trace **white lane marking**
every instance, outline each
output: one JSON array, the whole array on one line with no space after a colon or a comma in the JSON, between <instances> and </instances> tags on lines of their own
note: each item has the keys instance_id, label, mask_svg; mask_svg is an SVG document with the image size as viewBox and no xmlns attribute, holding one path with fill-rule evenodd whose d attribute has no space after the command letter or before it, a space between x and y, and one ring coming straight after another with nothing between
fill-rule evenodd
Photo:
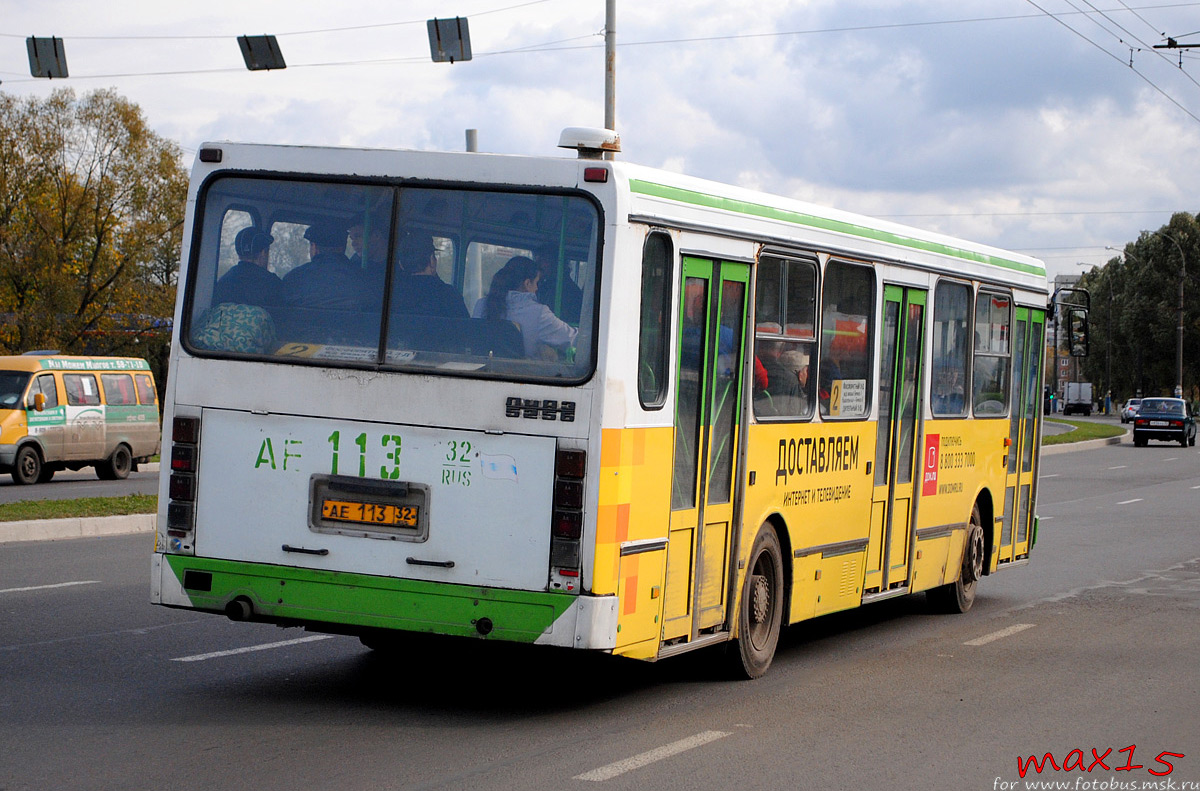
<instances>
[{"instance_id":1,"label":"white lane marking","mask_svg":"<svg viewBox=\"0 0 1200 791\"><path fill-rule=\"evenodd\" d=\"M1172 457L1164 459L1163 458L1162 462L1170 462L1178 460L1178 457Z\"/></svg>"},{"instance_id":2,"label":"white lane marking","mask_svg":"<svg viewBox=\"0 0 1200 791\"><path fill-rule=\"evenodd\" d=\"M1143 501L1143 498L1137 498L1129 500L1118 502L1117 505L1122 505L1135 503Z\"/></svg>"},{"instance_id":3,"label":"white lane marking","mask_svg":"<svg viewBox=\"0 0 1200 791\"><path fill-rule=\"evenodd\" d=\"M1120 466L1109 467L1108 470L1116 470L1123 469L1127 468L1127 465L1118 465Z\"/></svg>"},{"instance_id":4,"label":"white lane marking","mask_svg":"<svg viewBox=\"0 0 1200 791\"><path fill-rule=\"evenodd\" d=\"M1052 520L1056 517L1051 516L1039 515L1038 518L1041 521L1045 521Z\"/></svg>"},{"instance_id":5,"label":"white lane marking","mask_svg":"<svg viewBox=\"0 0 1200 791\"><path fill-rule=\"evenodd\" d=\"M1192 486L1191 489L1196 490L1196 489L1200 489L1200 486Z\"/></svg>"},{"instance_id":6,"label":"white lane marking","mask_svg":"<svg viewBox=\"0 0 1200 791\"><path fill-rule=\"evenodd\" d=\"M576 776L572 779L588 781L605 781L625 773L717 740L729 736L730 732L706 731L640 754L627 759L604 766Z\"/></svg>"},{"instance_id":7,"label":"white lane marking","mask_svg":"<svg viewBox=\"0 0 1200 791\"><path fill-rule=\"evenodd\" d=\"M1040 477L1044 479L1051 478L1055 478L1060 476L1060 474L1042 474Z\"/></svg>"},{"instance_id":8,"label":"white lane marking","mask_svg":"<svg viewBox=\"0 0 1200 791\"><path fill-rule=\"evenodd\" d=\"M279 648L300 644L331 639L333 635L316 635L303 638L245 647L243 648L220 651L172 659L171 661L184 662L194 662L234 655Z\"/></svg>"},{"instance_id":9,"label":"white lane marking","mask_svg":"<svg viewBox=\"0 0 1200 791\"><path fill-rule=\"evenodd\" d=\"M964 643L964 645L973 646L981 646L994 641L1008 637L1035 626L1035 624L1017 624L995 632L994 632Z\"/></svg>"},{"instance_id":10,"label":"white lane marking","mask_svg":"<svg viewBox=\"0 0 1200 791\"><path fill-rule=\"evenodd\" d=\"M35 586L0 589L0 594L44 590L94 584L100 584L100 581L92 580L87 580L83 581L75 581Z\"/></svg>"}]
</instances>

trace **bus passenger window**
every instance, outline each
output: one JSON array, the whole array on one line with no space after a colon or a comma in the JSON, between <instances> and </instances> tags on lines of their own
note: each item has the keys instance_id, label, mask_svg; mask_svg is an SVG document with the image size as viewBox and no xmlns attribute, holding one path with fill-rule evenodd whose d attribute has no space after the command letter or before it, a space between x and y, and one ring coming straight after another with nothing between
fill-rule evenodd
<instances>
[{"instance_id":1,"label":"bus passenger window","mask_svg":"<svg viewBox=\"0 0 1200 791\"><path fill-rule=\"evenodd\" d=\"M638 363L638 394L642 407L657 408L664 404L668 374L668 344L670 335L671 267L673 252L670 237L662 233L648 234L643 250Z\"/></svg>"},{"instance_id":2,"label":"bus passenger window","mask_svg":"<svg viewBox=\"0 0 1200 791\"><path fill-rule=\"evenodd\" d=\"M966 415L966 399L965 395L970 347L968 331L970 316L970 288L966 284L943 281L938 284L934 299L932 353L933 369L931 384L931 407L934 415L940 417L962 417Z\"/></svg>"},{"instance_id":3,"label":"bus passenger window","mask_svg":"<svg viewBox=\"0 0 1200 791\"><path fill-rule=\"evenodd\" d=\"M875 306L875 290L874 271L868 267L836 261L827 265L822 303L821 338L821 355L819 364L818 401L822 415L833 417L865 417L869 412L872 377L871 354Z\"/></svg>"},{"instance_id":4,"label":"bus passenger window","mask_svg":"<svg viewBox=\"0 0 1200 791\"><path fill-rule=\"evenodd\" d=\"M810 419L814 410L816 377L809 374L815 353L816 267L815 261L786 259L763 255L758 266L755 312L755 373L753 406L757 418Z\"/></svg>"},{"instance_id":5,"label":"bus passenger window","mask_svg":"<svg viewBox=\"0 0 1200 791\"><path fill-rule=\"evenodd\" d=\"M976 301L974 339L975 356L972 387L974 410L975 416L1001 416L1007 414L1009 389L1008 385L1010 350L1011 298L1005 294L980 291Z\"/></svg>"}]
</instances>

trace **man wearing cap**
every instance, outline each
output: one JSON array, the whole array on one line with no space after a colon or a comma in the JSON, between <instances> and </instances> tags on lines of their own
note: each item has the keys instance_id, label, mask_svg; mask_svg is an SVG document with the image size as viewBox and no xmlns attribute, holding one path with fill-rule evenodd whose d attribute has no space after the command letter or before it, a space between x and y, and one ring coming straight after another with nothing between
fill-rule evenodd
<instances>
[{"instance_id":1,"label":"man wearing cap","mask_svg":"<svg viewBox=\"0 0 1200 791\"><path fill-rule=\"evenodd\" d=\"M292 306L323 309L354 310L358 308L363 292L361 270L356 269L345 256L347 230L339 225L327 223L315 223L307 228L303 237L310 242L310 261L290 271L283 279L283 290L285 303Z\"/></svg>"},{"instance_id":2,"label":"man wearing cap","mask_svg":"<svg viewBox=\"0 0 1200 791\"><path fill-rule=\"evenodd\" d=\"M271 310L283 304L283 285L280 279L268 269L269 248L275 240L272 236L254 227L248 227L238 232L233 243L240 261L219 279L214 289L212 304L232 303L258 306Z\"/></svg>"},{"instance_id":3,"label":"man wearing cap","mask_svg":"<svg viewBox=\"0 0 1200 791\"><path fill-rule=\"evenodd\" d=\"M400 242L399 257L404 273L394 276L392 286L392 312L402 314L436 316L451 318L469 319L469 315L462 297L458 290L438 277L436 252L432 239L428 234L413 233L405 236Z\"/></svg>"}]
</instances>

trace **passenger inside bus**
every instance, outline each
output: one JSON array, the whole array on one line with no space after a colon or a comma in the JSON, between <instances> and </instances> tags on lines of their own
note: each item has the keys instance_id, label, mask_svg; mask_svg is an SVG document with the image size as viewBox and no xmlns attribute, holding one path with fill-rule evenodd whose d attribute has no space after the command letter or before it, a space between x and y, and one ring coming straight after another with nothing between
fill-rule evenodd
<instances>
[{"instance_id":1,"label":"passenger inside bus","mask_svg":"<svg viewBox=\"0 0 1200 791\"><path fill-rule=\"evenodd\" d=\"M278 276L268 270L269 249L275 240L272 236L254 227L248 227L239 231L235 238L234 246L239 259L238 263L219 279L214 289L212 304L232 303L259 306L271 312L283 304L283 285Z\"/></svg>"},{"instance_id":2,"label":"passenger inside bus","mask_svg":"<svg viewBox=\"0 0 1200 791\"><path fill-rule=\"evenodd\" d=\"M438 276L436 248L429 234L421 232L414 232L405 235L400 243L399 262L404 272L396 271L393 276L391 311L393 315L400 314L438 316L450 318L467 319L469 315L462 297L458 290L446 283Z\"/></svg>"},{"instance_id":3,"label":"passenger inside bus","mask_svg":"<svg viewBox=\"0 0 1200 791\"><path fill-rule=\"evenodd\" d=\"M365 224L361 219L355 221L348 230L349 241L353 252L349 260L352 266L361 273L367 284L383 284L387 262L387 224L383 217L371 216ZM382 305L382 291L378 289L371 289L368 295L370 305L375 309Z\"/></svg>"},{"instance_id":4,"label":"passenger inside bus","mask_svg":"<svg viewBox=\"0 0 1200 791\"><path fill-rule=\"evenodd\" d=\"M347 231L344 227L330 223L315 223L308 227L303 236L310 244L310 261L290 271L283 279L284 300L290 306L313 309L357 310L366 292L362 270L353 266L345 254Z\"/></svg>"},{"instance_id":5,"label":"passenger inside bus","mask_svg":"<svg viewBox=\"0 0 1200 791\"><path fill-rule=\"evenodd\" d=\"M550 307L554 313L568 323L578 326L582 307L582 290L567 273L559 260L557 247L535 253L541 276L539 281L537 295L539 302Z\"/></svg>"},{"instance_id":6,"label":"passenger inside bus","mask_svg":"<svg viewBox=\"0 0 1200 791\"><path fill-rule=\"evenodd\" d=\"M552 355L557 356L556 350L565 350L573 344L579 331L555 316L549 307L538 302L537 295L540 272L536 263L528 257L517 256L510 259L493 277L488 294L477 301L472 314L474 318L484 318L492 320L506 319L520 326L526 358L542 358Z\"/></svg>"}]
</instances>

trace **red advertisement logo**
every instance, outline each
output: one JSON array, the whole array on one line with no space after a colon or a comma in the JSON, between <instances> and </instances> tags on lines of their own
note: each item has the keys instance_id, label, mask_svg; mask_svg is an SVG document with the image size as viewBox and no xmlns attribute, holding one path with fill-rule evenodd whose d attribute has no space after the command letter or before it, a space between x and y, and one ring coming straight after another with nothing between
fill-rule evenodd
<instances>
[{"instance_id":1,"label":"red advertisement logo","mask_svg":"<svg viewBox=\"0 0 1200 791\"><path fill-rule=\"evenodd\" d=\"M936 495L938 487L938 469L940 449L940 434L931 434L926 436L926 441L923 465L922 496Z\"/></svg>"}]
</instances>

